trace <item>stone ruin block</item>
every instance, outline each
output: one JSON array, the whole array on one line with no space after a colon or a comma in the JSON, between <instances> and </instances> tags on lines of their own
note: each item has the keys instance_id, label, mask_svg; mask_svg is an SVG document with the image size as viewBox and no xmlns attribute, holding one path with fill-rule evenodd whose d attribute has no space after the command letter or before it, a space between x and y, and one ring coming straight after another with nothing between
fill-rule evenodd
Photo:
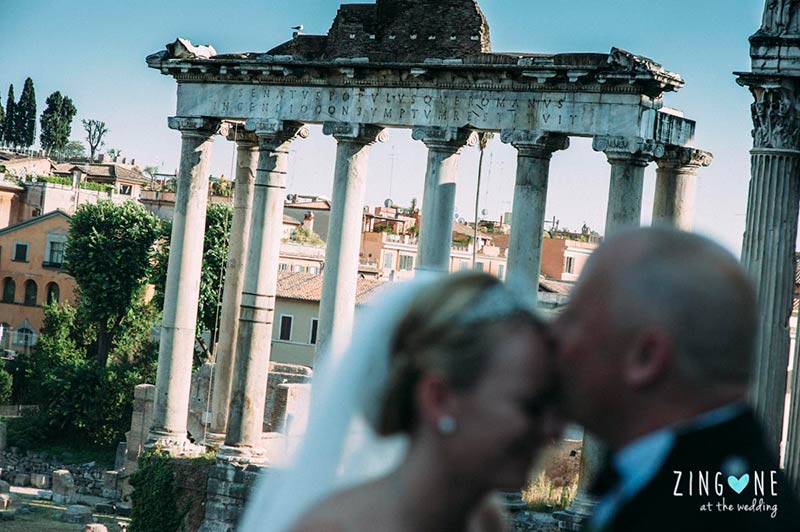
<instances>
[{"instance_id":1,"label":"stone ruin block","mask_svg":"<svg viewBox=\"0 0 800 532\"><path fill-rule=\"evenodd\" d=\"M312 370L306 366L287 364L272 363L268 379L263 432L275 432L285 433L288 427L294 433L299 432L289 427L288 422L297 427L297 421L302 421L306 419L308 403L301 399L307 393L298 388L294 389L290 386L295 384L306 385L304 389L310 389ZM306 413L301 412L305 406Z\"/></svg>"},{"instance_id":2,"label":"stone ruin block","mask_svg":"<svg viewBox=\"0 0 800 532\"><path fill-rule=\"evenodd\" d=\"M21 473L14 475L13 479L12 484L13 485L21 487L26 487L30 486L31 476L28 474Z\"/></svg>"},{"instance_id":3,"label":"stone ruin block","mask_svg":"<svg viewBox=\"0 0 800 532\"><path fill-rule=\"evenodd\" d=\"M0 480L0 494L6 493L10 493L10 485L7 481Z\"/></svg>"},{"instance_id":4,"label":"stone ruin block","mask_svg":"<svg viewBox=\"0 0 800 532\"><path fill-rule=\"evenodd\" d=\"M96 523L90 523L85 526L82 532L109 532L106 526L102 524Z\"/></svg>"},{"instance_id":5,"label":"stone ruin block","mask_svg":"<svg viewBox=\"0 0 800 532\"><path fill-rule=\"evenodd\" d=\"M55 470L52 475L52 482L53 502L57 504L70 504L76 501L76 491L74 479L71 473L67 470Z\"/></svg>"},{"instance_id":6,"label":"stone ruin block","mask_svg":"<svg viewBox=\"0 0 800 532\"><path fill-rule=\"evenodd\" d=\"M111 499L118 499L120 495L119 488L119 471L105 471L103 475L102 492L102 496Z\"/></svg>"},{"instance_id":7,"label":"stone ruin block","mask_svg":"<svg viewBox=\"0 0 800 532\"><path fill-rule=\"evenodd\" d=\"M4 493L5 494L0 494L0 510L6 510L10 508L12 504L12 499L10 494Z\"/></svg>"},{"instance_id":8,"label":"stone ruin block","mask_svg":"<svg viewBox=\"0 0 800 532\"><path fill-rule=\"evenodd\" d=\"M51 484L51 479L50 475L43 474L39 473L32 473L30 477L30 482L32 487L40 489L49 489Z\"/></svg>"},{"instance_id":9,"label":"stone ruin block","mask_svg":"<svg viewBox=\"0 0 800 532\"><path fill-rule=\"evenodd\" d=\"M16 510L9 509L7 510L0 510L0 521L11 521L15 520L16 514Z\"/></svg>"},{"instance_id":10,"label":"stone ruin block","mask_svg":"<svg viewBox=\"0 0 800 532\"><path fill-rule=\"evenodd\" d=\"M92 523L94 520L91 509L87 506L79 504L75 504L73 505L69 505L61 515L61 519L66 522L84 524Z\"/></svg>"}]
</instances>

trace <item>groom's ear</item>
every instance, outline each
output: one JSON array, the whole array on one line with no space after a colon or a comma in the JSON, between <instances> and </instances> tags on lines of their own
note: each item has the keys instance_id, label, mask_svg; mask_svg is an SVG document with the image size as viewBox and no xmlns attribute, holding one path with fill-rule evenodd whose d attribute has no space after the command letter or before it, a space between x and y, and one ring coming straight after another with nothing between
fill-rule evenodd
<instances>
[{"instance_id":1,"label":"groom's ear","mask_svg":"<svg viewBox=\"0 0 800 532\"><path fill-rule=\"evenodd\" d=\"M415 390L415 396L418 418L419 422L427 424L429 426L435 426L438 421L442 416L454 414L453 396L452 391L446 380L441 374L433 372L429 372L423 374L418 381Z\"/></svg>"},{"instance_id":2,"label":"groom's ear","mask_svg":"<svg viewBox=\"0 0 800 532\"><path fill-rule=\"evenodd\" d=\"M636 389L642 389L650 387L666 377L674 364L675 351L673 339L667 331L661 328L650 328L643 331L625 354L623 373L625 379L630 386Z\"/></svg>"}]
</instances>

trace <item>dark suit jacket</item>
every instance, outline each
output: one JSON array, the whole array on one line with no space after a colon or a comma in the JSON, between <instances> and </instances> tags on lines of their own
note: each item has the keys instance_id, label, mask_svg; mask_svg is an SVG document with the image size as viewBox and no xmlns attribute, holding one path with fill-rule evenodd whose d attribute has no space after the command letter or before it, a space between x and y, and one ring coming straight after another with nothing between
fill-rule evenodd
<instances>
[{"instance_id":1,"label":"dark suit jacket","mask_svg":"<svg viewBox=\"0 0 800 532\"><path fill-rule=\"evenodd\" d=\"M775 459L764 443L761 429L752 412L748 411L728 421L702 429L677 432L674 447L653 479L621 507L601 531L611 532L800 532L800 501L792 492ZM728 477L736 463L744 468L734 475L743 483L742 473L749 473L749 481L740 495L728 484ZM762 509L740 510L738 505L752 506L755 498L757 507L760 499L771 508L778 505L774 519L771 511ZM708 495L698 493L698 472L708 472ZM755 493L755 474L764 472L764 494ZM772 495L771 471L777 471L776 497ZM718 497L715 487L716 472L722 472L718 479L723 495ZM717 505L724 499L725 506L733 506L733 511L719 511ZM689 471L693 472L692 495L689 495ZM676 489L682 496L675 495L678 476L675 471L682 472ZM708 503L710 509L701 512L701 507Z\"/></svg>"}]
</instances>

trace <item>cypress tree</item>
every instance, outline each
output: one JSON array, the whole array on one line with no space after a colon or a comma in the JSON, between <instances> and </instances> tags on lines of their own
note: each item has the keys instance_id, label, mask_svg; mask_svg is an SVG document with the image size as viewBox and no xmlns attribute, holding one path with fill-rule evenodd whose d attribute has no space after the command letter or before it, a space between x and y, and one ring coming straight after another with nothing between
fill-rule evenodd
<instances>
[{"instance_id":1,"label":"cypress tree","mask_svg":"<svg viewBox=\"0 0 800 532\"><path fill-rule=\"evenodd\" d=\"M32 79L30 77L26 79L22 93L19 101L15 108L15 132L17 144L23 147L28 148L33 145L35 138L36 108L36 104L34 87Z\"/></svg>"},{"instance_id":2,"label":"cypress tree","mask_svg":"<svg viewBox=\"0 0 800 532\"><path fill-rule=\"evenodd\" d=\"M12 146L16 146L15 127L15 104L13 83L9 87L6 108L6 115L3 127L3 140L6 145Z\"/></svg>"},{"instance_id":3,"label":"cypress tree","mask_svg":"<svg viewBox=\"0 0 800 532\"><path fill-rule=\"evenodd\" d=\"M0 103L0 145L4 144L3 143L4 134L4 130L5 112L1 101Z\"/></svg>"},{"instance_id":4,"label":"cypress tree","mask_svg":"<svg viewBox=\"0 0 800 532\"><path fill-rule=\"evenodd\" d=\"M62 96L60 92L56 91L48 97L46 101L47 107L41 116L40 122L41 126L40 141L41 147L49 153L53 151L57 153L64 149L69 140L71 133L71 123L77 111L72 101L69 97Z\"/></svg>"}]
</instances>

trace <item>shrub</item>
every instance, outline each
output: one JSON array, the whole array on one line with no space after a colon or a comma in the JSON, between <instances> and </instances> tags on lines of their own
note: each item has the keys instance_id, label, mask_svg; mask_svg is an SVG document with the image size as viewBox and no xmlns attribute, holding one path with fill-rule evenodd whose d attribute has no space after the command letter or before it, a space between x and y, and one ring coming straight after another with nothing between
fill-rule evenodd
<instances>
[{"instance_id":1,"label":"shrub","mask_svg":"<svg viewBox=\"0 0 800 532\"><path fill-rule=\"evenodd\" d=\"M11 398L12 394L12 375L7 371L2 363L0 363L0 404L8 404Z\"/></svg>"}]
</instances>

